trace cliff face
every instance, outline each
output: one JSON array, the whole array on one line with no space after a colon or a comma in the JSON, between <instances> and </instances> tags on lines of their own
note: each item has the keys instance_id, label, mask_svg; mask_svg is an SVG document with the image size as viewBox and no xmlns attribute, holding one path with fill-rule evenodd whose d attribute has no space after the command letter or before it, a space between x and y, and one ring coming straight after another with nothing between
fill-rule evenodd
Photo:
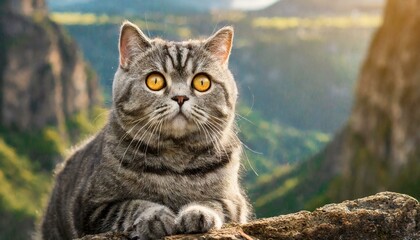
<instances>
[{"instance_id":1,"label":"cliff face","mask_svg":"<svg viewBox=\"0 0 420 240\"><path fill-rule=\"evenodd\" d=\"M361 197L381 191L390 190L409 194L416 198L420 198L420 133L420 31L420 0L388 0L385 8L383 25L377 31L371 43L369 51L360 73L352 114L347 124L322 153L290 170L256 186L262 193L267 192L266 197L257 200L255 206L263 216L271 216L274 209L278 210L282 206L280 212L284 213L305 208L312 209L326 203ZM278 196L271 196L270 192L274 188L282 190Z\"/></svg>"},{"instance_id":2,"label":"cliff face","mask_svg":"<svg viewBox=\"0 0 420 240\"><path fill-rule=\"evenodd\" d=\"M348 129L362 139L368 151L386 161L396 169L409 162L411 156L415 151L420 142L420 112L419 108L420 100L420 32L415 30L420 28L420 1L416 0L390 1L385 13L384 25L378 32L373 42L368 56L361 73L357 91L355 107L349 123ZM372 132L377 134L372 136Z\"/></svg>"},{"instance_id":3,"label":"cliff face","mask_svg":"<svg viewBox=\"0 0 420 240\"><path fill-rule=\"evenodd\" d=\"M2 0L0 3L1 4L1 8L5 10L16 14L30 16L34 14L34 12L43 13L44 15L47 11L46 6L46 2L43 0L15 0L17 1L9 0Z\"/></svg>"},{"instance_id":4,"label":"cliff face","mask_svg":"<svg viewBox=\"0 0 420 240\"><path fill-rule=\"evenodd\" d=\"M1 89L0 121L2 125L16 127L22 130L43 128L48 125L64 125L64 119L76 112L85 110L97 103L100 95L98 82L95 74L89 70L89 66L83 61L82 56L76 45L63 31L60 27L48 19L46 15L47 11L44 0L6 0L1 3L0 27L1 55L0 79Z\"/></svg>"},{"instance_id":5,"label":"cliff face","mask_svg":"<svg viewBox=\"0 0 420 240\"><path fill-rule=\"evenodd\" d=\"M345 198L359 196L380 190L389 189L400 191L411 194L416 197L420 198L420 151L418 147L420 143L420 34L420 1L416 0L399 1L395 0L389 0L386 6L383 25L378 31L371 44L370 49L360 74L356 95L356 101L349 122L342 135L334 141L342 147L332 154L326 154L329 164L336 165L342 184L346 184L346 189L336 189L338 194L332 194L334 198Z\"/></svg>"},{"instance_id":6,"label":"cliff face","mask_svg":"<svg viewBox=\"0 0 420 240\"><path fill-rule=\"evenodd\" d=\"M61 160L65 149L71 141L83 134L90 134L94 128L90 123L98 108L91 108L100 101L100 93L97 78L84 61L76 45L59 26L49 20L44 0L0 0L0 191L0 239L30 239L34 231L35 220L42 212L42 206L50 189L50 173L56 162Z\"/></svg>"}]
</instances>

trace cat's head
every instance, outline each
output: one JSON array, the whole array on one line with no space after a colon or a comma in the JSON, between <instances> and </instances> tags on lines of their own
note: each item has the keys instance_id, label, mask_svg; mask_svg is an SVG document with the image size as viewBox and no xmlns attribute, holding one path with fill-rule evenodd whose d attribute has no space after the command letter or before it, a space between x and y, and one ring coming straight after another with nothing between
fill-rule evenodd
<instances>
[{"instance_id":1,"label":"cat's head","mask_svg":"<svg viewBox=\"0 0 420 240\"><path fill-rule=\"evenodd\" d=\"M232 27L224 27L206 40L192 40L181 42L173 42L160 39L150 39L135 25L126 21L121 28L119 47L119 68L115 75L113 86L113 99L114 109L119 122L130 135L141 140L148 134L177 139L194 134L208 135L221 133L231 127L234 117L235 106L238 92L234 79L228 68L228 60L232 46L233 32Z\"/></svg>"}]
</instances>

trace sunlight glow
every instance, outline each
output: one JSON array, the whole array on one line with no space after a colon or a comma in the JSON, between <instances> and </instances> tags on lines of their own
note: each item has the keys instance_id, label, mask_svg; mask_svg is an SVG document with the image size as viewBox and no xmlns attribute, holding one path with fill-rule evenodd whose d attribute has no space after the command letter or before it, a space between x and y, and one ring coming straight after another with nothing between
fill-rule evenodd
<instances>
[{"instance_id":1,"label":"sunlight glow","mask_svg":"<svg viewBox=\"0 0 420 240\"><path fill-rule=\"evenodd\" d=\"M376 15L361 15L356 17L354 16L321 17L309 18L305 18L289 17L285 18L281 17L272 17L274 18L263 17L257 18L252 21L252 26L256 28L264 28L269 29L284 30L298 28L364 28L371 28L376 27L380 25L382 21L381 17Z\"/></svg>"},{"instance_id":2,"label":"sunlight glow","mask_svg":"<svg viewBox=\"0 0 420 240\"><path fill-rule=\"evenodd\" d=\"M246 10L257 10L262 9L269 6L274 3L278 1L279 0L261 0L257 1L253 0L233 0L232 7L233 9Z\"/></svg>"}]
</instances>

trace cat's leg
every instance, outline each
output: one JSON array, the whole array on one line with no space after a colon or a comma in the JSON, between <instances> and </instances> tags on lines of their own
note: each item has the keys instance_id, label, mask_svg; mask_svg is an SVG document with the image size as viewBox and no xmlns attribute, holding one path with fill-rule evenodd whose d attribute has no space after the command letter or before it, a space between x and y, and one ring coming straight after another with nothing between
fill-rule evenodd
<instances>
[{"instance_id":1,"label":"cat's leg","mask_svg":"<svg viewBox=\"0 0 420 240\"><path fill-rule=\"evenodd\" d=\"M175 220L178 233L197 233L206 232L212 229L220 229L224 223L232 222L245 223L247 220L249 214L248 205L245 199L239 199L241 198L233 200L221 199L206 201L193 202L183 207L178 214Z\"/></svg>"},{"instance_id":2,"label":"cat's leg","mask_svg":"<svg viewBox=\"0 0 420 240\"><path fill-rule=\"evenodd\" d=\"M90 231L95 228L97 232L111 231L128 233L132 237L138 237L141 239L158 239L175 233L175 215L171 209L163 205L143 200L130 200L132 201L127 201L115 203L104 204L99 207L90 215L89 220L90 223L88 227Z\"/></svg>"}]
</instances>

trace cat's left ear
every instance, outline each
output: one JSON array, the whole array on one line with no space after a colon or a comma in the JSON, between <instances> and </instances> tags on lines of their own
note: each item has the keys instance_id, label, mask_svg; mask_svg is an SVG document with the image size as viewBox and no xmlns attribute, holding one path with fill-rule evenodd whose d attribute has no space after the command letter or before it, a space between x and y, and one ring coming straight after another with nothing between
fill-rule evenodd
<instances>
[{"instance_id":1,"label":"cat's left ear","mask_svg":"<svg viewBox=\"0 0 420 240\"><path fill-rule=\"evenodd\" d=\"M231 52L233 40L234 32L233 27L227 26L229 27L224 27L215 33L215 34L205 41L205 49L208 51L215 57L224 65L227 65L229 57Z\"/></svg>"},{"instance_id":2,"label":"cat's left ear","mask_svg":"<svg viewBox=\"0 0 420 240\"><path fill-rule=\"evenodd\" d=\"M133 60L134 56L143 54L146 51L152 46L148 37L134 24L126 20L121 27L119 45L119 51L120 55L119 60L121 68L127 70L129 67L129 63Z\"/></svg>"}]
</instances>

